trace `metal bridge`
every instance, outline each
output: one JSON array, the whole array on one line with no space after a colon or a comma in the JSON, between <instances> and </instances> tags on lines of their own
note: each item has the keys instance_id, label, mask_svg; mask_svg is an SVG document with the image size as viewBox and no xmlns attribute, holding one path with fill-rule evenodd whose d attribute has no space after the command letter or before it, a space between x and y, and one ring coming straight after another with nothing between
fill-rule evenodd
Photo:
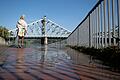
<instances>
[{"instance_id":1,"label":"metal bridge","mask_svg":"<svg viewBox=\"0 0 120 80\"><path fill-rule=\"evenodd\" d=\"M42 19L38 20L35 21L28 24L28 30L26 35L25 38L31 38L29 39L34 38L35 38L35 39L44 37L51 38L67 38L68 36L71 32L60 25L56 23L49 19L47 19L45 18L45 26L43 26L42 21L44 18L44 16ZM17 36L17 28L10 30L9 31L11 35L8 37L12 38L13 36L13 38Z\"/></svg>"}]
</instances>

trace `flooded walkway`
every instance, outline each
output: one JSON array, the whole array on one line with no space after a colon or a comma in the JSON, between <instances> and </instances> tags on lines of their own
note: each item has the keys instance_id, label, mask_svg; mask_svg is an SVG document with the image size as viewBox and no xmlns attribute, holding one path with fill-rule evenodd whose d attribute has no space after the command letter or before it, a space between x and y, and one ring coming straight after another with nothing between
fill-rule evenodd
<instances>
[{"instance_id":1,"label":"flooded walkway","mask_svg":"<svg viewBox=\"0 0 120 80\"><path fill-rule=\"evenodd\" d=\"M120 78L120 74L109 70L108 71L107 67L100 64L99 61L93 61L88 57L90 56L85 55L74 50L68 48L64 49L60 49L56 47L52 46L54 47L47 45L49 46L42 46L34 48L19 48L21 49L15 48L7 48L4 52L7 56L5 59L4 64L1 64L0 67L0 80L119 80Z\"/></svg>"}]
</instances>

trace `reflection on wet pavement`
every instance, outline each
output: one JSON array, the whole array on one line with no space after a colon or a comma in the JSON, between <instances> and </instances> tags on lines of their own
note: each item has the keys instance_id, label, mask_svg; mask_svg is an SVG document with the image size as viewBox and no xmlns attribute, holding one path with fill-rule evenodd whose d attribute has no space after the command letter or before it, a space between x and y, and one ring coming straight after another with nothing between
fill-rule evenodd
<instances>
[{"instance_id":1,"label":"reflection on wet pavement","mask_svg":"<svg viewBox=\"0 0 120 80\"><path fill-rule=\"evenodd\" d=\"M46 46L41 46L34 48L19 48L21 49L15 48L9 48L3 53L7 53L8 55L8 56L3 66L0 67L0 80L38 80L76 80L119 80L120 78L120 74L106 69L109 67L101 65L100 62L100 61L93 60L88 56L71 49L67 48L63 49L58 49L60 48L44 45Z\"/></svg>"},{"instance_id":2,"label":"reflection on wet pavement","mask_svg":"<svg viewBox=\"0 0 120 80\"><path fill-rule=\"evenodd\" d=\"M110 68L108 66L104 66L101 61L97 60L92 58L92 56L86 55L75 50L68 48L67 47L66 52L71 59L74 64L87 65L97 67L101 67L107 69L105 68Z\"/></svg>"}]
</instances>

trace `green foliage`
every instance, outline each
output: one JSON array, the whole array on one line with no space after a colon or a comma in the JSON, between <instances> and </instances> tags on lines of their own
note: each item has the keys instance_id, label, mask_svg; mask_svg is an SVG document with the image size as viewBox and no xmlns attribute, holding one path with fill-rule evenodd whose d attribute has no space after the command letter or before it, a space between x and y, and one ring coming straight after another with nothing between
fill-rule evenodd
<instances>
[{"instance_id":1,"label":"green foliage","mask_svg":"<svg viewBox=\"0 0 120 80\"><path fill-rule=\"evenodd\" d=\"M8 39L9 34L8 29L4 28L6 27L0 26L0 37L2 37L6 39Z\"/></svg>"}]
</instances>

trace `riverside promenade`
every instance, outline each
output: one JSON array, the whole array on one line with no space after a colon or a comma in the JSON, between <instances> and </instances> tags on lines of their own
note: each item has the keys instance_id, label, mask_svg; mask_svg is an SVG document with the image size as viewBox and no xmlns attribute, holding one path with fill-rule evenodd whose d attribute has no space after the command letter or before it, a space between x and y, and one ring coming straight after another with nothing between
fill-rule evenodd
<instances>
[{"instance_id":1,"label":"riverside promenade","mask_svg":"<svg viewBox=\"0 0 120 80\"><path fill-rule=\"evenodd\" d=\"M120 73L115 72L110 69L109 67L102 65L100 61L96 60L92 60L89 55L85 55L69 48L61 48L57 46L53 45L49 45L47 46L36 46L25 48L7 47L0 47L0 69L0 80L119 80L120 78Z\"/></svg>"}]
</instances>

